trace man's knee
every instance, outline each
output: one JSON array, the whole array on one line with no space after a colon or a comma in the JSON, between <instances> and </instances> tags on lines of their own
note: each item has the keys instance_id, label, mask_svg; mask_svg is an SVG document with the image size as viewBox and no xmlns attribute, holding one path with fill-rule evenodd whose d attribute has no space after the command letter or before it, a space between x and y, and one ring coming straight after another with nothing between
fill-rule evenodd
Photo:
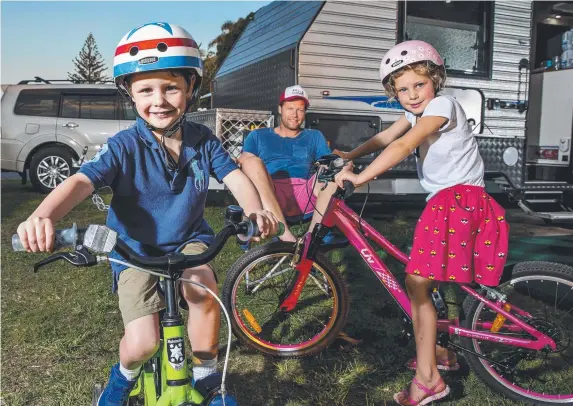
<instances>
[{"instance_id":1,"label":"man's knee","mask_svg":"<svg viewBox=\"0 0 573 406\"><path fill-rule=\"evenodd\" d=\"M243 153L238 157L237 162L241 167L242 170L246 165L247 167L254 166L263 166L264 168L264 164L262 160L257 156L253 154L247 153Z\"/></svg>"}]
</instances>

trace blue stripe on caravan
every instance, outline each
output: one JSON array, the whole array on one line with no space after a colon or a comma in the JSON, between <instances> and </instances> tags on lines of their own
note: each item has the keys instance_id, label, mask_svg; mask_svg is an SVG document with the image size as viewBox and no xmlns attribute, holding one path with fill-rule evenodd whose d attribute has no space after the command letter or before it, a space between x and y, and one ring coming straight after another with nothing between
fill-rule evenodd
<instances>
[{"instance_id":1,"label":"blue stripe on caravan","mask_svg":"<svg viewBox=\"0 0 573 406\"><path fill-rule=\"evenodd\" d=\"M365 103L375 108L399 109L403 111L403 108L398 101L394 100L393 101L389 101L387 96L334 96L330 97L325 97L325 99L334 100L341 100L356 101Z\"/></svg>"}]
</instances>

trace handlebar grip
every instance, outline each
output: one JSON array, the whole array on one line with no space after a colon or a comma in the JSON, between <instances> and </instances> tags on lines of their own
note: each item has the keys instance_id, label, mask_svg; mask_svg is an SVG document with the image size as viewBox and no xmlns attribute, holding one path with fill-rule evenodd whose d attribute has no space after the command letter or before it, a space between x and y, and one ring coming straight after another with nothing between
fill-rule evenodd
<instances>
[{"instance_id":1,"label":"handlebar grip","mask_svg":"<svg viewBox=\"0 0 573 406\"><path fill-rule=\"evenodd\" d=\"M345 180L344 179L343 184L345 191L345 198L346 198L350 197L353 193L355 189L355 185L351 182L347 180Z\"/></svg>"},{"instance_id":2,"label":"handlebar grip","mask_svg":"<svg viewBox=\"0 0 573 406\"><path fill-rule=\"evenodd\" d=\"M256 221L250 220L248 224L248 230L246 233L237 235L237 238L241 241L245 242L250 241L253 237L257 237L261 234ZM282 222L278 222L278 231L276 235L278 238L285 233L286 227Z\"/></svg>"},{"instance_id":3,"label":"handlebar grip","mask_svg":"<svg viewBox=\"0 0 573 406\"><path fill-rule=\"evenodd\" d=\"M75 248L75 246L78 241L78 229L76 224L74 223L72 227L66 229L56 230L55 233L54 250L71 247ZM17 233L12 236L12 247L14 251L25 251L24 247Z\"/></svg>"}]
</instances>

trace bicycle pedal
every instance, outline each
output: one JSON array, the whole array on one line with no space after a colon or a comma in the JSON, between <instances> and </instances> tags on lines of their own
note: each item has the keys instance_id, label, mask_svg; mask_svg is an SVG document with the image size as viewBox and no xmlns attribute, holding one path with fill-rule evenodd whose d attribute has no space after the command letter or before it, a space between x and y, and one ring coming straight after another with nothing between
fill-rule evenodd
<instances>
[{"instance_id":1,"label":"bicycle pedal","mask_svg":"<svg viewBox=\"0 0 573 406\"><path fill-rule=\"evenodd\" d=\"M300 261L301 259L301 254L304 248L304 234L303 237L298 238L295 247L293 254L292 259L290 262L290 266L292 267L296 267Z\"/></svg>"}]
</instances>

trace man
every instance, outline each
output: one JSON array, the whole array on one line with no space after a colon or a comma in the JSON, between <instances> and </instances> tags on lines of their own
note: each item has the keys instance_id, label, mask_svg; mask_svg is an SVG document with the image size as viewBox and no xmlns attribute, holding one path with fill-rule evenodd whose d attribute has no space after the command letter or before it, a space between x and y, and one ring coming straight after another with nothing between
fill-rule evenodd
<instances>
[{"instance_id":1,"label":"man","mask_svg":"<svg viewBox=\"0 0 573 406\"><path fill-rule=\"evenodd\" d=\"M257 129L248 135L243 146L243 151L238 160L242 170L251 180L259 192L264 209L270 211L286 226L286 218L293 219L309 216L313 213L309 231L320 221L331 197L337 188L336 184L330 183L322 190L323 184L315 181L316 174L312 173L312 165L319 157L332 153L323 134L317 130L301 128L309 105L308 93L299 85L286 88L280 97L279 106L280 122L278 127ZM284 241L297 241L295 237L287 226L281 238ZM325 238L325 243L331 243L332 233Z\"/></svg>"}]
</instances>

